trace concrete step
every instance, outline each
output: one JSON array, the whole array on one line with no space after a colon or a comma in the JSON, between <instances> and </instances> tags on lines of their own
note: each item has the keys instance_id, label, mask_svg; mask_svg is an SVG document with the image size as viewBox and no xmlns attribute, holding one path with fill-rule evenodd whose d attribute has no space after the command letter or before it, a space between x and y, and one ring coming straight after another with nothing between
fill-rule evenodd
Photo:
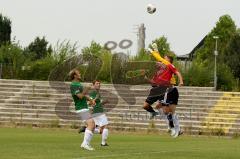
<instances>
[{"instance_id":1,"label":"concrete step","mask_svg":"<svg viewBox=\"0 0 240 159\"><path fill-rule=\"evenodd\" d=\"M57 100L60 98L72 98L70 94L65 94L67 93L62 94L52 93L54 94L49 93L45 93L39 92L40 93L24 92L18 92L14 93L10 92L0 91L0 95L2 96L11 97L15 94L16 98L39 99L44 99L48 100L49 98ZM189 99L193 100L197 99L198 100L219 100L230 101L228 100L235 101L240 101L240 97L232 97L234 98L226 97L220 98L220 96L216 96L194 95L180 95L179 100L184 99ZM106 92L105 92L101 94L103 98L113 98L113 96L110 94ZM114 99L115 98L121 98L123 97L126 99L130 98L131 100L133 96L132 94L132 97L127 96L127 93L125 94L126 96L124 97L124 96L120 96L117 94L114 95ZM136 98L145 99L147 96L148 95L144 96L143 95L141 96L136 96Z\"/></svg>"},{"instance_id":2,"label":"concrete step","mask_svg":"<svg viewBox=\"0 0 240 159\"><path fill-rule=\"evenodd\" d=\"M179 105L177 105L177 110L181 109L186 110L198 111L203 112L209 112L217 110L224 111L232 111L240 109L240 105L218 105L215 109L213 105L196 104L192 104L179 102ZM0 106L4 108L26 108L45 109L53 109L56 107L56 103L57 102L48 102L38 103L40 102L33 103L29 103L29 102L24 100L20 100L20 103L19 101L15 102L0 103ZM111 109L116 108L124 110L132 110L136 109L141 110L142 108L142 104L136 104L132 105L124 104L116 104L118 105L112 104L106 104L105 107L105 109ZM59 103L57 106L57 107L61 108L62 106L63 108L70 107L74 109L74 104L70 101L66 103ZM153 107L155 107L154 104Z\"/></svg>"},{"instance_id":3,"label":"concrete step","mask_svg":"<svg viewBox=\"0 0 240 159\"><path fill-rule=\"evenodd\" d=\"M64 83L60 82L54 82L54 87L50 86L48 81L30 81L8 80L0 80L0 123L12 122L42 124L56 124L56 120L63 126L71 125L74 123L79 123L78 118L74 112L74 107L69 90L69 82ZM180 94L179 103L177 107L177 112L179 116L181 124L184 130L194 133L211 132L213 128L220 129L218 128L230 129L229 134L234 132L240 128L240 122L239 118L240 110L240 93L221 92L212 91L212 87L205 87L201 88L197 87L180 87L179 90ZM102 94L103 98L108 98L111 104L106 105L105 108L112 127L120 128L143 129L149 129L149 114L141 108L151 87L147 85L132 86L124 85L102 84ZM162 116L155 119L155 126L158 130L162 130L166 129L166 123ZM60 119L56 114L60 115L69 120ZM132 104L127 104L125 100L126 100ZM88 85L90 83L84 83L84 85ZM68 109L73 112L67 112ZM60 111L55 111L56 109Z\"/></svg>"},{"instance_id":4,"label":"concrete step","mask_svg":"<svg viewBox=\"0 0 240 159\"><path fill-rule=\"evenodd\" d=\"M0 117L0 121L3 121L7 119L11 121L21 120L22 121L26 120L42 122L48 121L53 121L66 122L64 123L71 122L82 122L76 118L70 118L67 120L60 119L56 116L55 115L52 119L51 117L51 114L42 116L37 116L34 114L29 113L27 114L13 113L15 114L2 114ZM148 124L152 122L149 120L142 120L136 119L126 120L119 117L108 117L108 118L110 122L128 123L132 125L141 125L139 126L150 125ZM196 126L199 125L199 127L201 123L197 121L183 120L181 121L181 125L185 125L189 126L190 125L194 125ZM166 122L167 121L157 119L153 122L157 125L167 125Z\"/></svg>"},{"instance_id":5,"label":"concrete step","mask_svg":"<svg viewBox=\"0 0 240 159\"><path fill-rule=\"evenodd\" d=\"M0 95L0 99L5 100L3 99L8 99L10 97L8 96Z\"/></svg>"},{"instance_id":6,"label":"concrete step","mask_svg":"<svg viewBox=\"0 0 240 159\"><path fill-rule=\"evenodd\" d=\"M42 98L57 98L55 99L64 98L72 98L71 95L72 94L64 93L59 94L58 92L54 93L47 93L46 90L43 94L43 92L34 93L30 92L26 92L22 91L23 92L17 91L19 92L1 91L0 89L0 95L2 96L11 97L15 95L15 96L19 97L28 98L32 97L37 98L37 97ZM222 98L219 96L207 96L203 94L201 95L190 95L192 94L186 95L181 95L180 93L180 97L179 100L184 99L191 99L208 100L220 100L218 99L225 100L231 100L240 101L240 98L228 98L226 97ZM125 95L121 96L117 94L115 94L113 95L106 92L102 93L101 94L103 98L108 98L112 96L119 98L125 97L123 98L129 98L129 94L125 93ZM138 97L145 98L148 96L143 94L141 95L131 94L131 97Z\"/></svg>"},{"instance_id":7,"label":"concrete step","mask_svg":"<svg viewBox=\"0 0 240 159\"><path fill-rule=\"evenodd\" d=\"M70 89L62 89L58 90L54 89L47 89L25 88L5 87L1 87L0 89L1 93L8 92L12 92L21 91L28 94L32 94L37 93L35 94L42 93L54 94L58 94L60 95L65 93L70 95ZM120 94L121 96L125 96L129 95L129 93L134 95L137 96L146 96L149 94L149 90L151 89L139 90L127 90L125 89L121 90L117 89L119 90L112 89L102 88L102 93L106 93L105 94L110 92L116 94ZM218 92L213 92L195 91L189 91L179 90L180 95L195 95L200 96L198 95L205 96L222 96L222 92L216 93Z\"/></svg>"},{"instance_id":8,"label":"concrete step","mask_svg":"<svg viewBox=\"0 0 240 159\"><path fill-rule=\"evenodd\" d=\"M44 86L49 86L49 81L39 81L23 80L16 80L4 79L0 79L0 84L19 84L28 85L32 85L39 86L37 85ZM186 89L190 90L188 89L197 90L207 90L212 91L213 89L213 87L193 87L186 86L179 88L182 89ZM138 88L143 89L145 89L150 86L148 84L144 85L138 85L130 86L136 89ZM116 87L129 87L129 85L115 84L114 85ZM104 86L107 87L113 87L113 85L114 84L102 84L103 88ZM60 88L62 86L62 82L52 82L56 85L60 84L59 85ZM65 82L66 84L70 84L70 82ZM82 83L85 84L91 84L89 83Z\"/></svg>"},{"instance_id":9,"label":"concrete step","mask_svg":"<svg viewBox=\"0 0 240 159\"><path fill-rule=\"evenodd\" d=\"M66 117L66 119L72 119L70 118L78 119L75 113L71 114L65 111L57 111L53 110L49 111L43 110L20 109L1 109L0 112L0 117L7 116L15 116L25 118L25 117L38 118L54 119L57 117L56 113L60 113ZM239 114L223 114L220 116L214 116L214 114L211 115L213 116L207 116L210 114L204 113L206 114L192 113L191 112L191 116L185 116L185 112L178 112L179 116L179 118L182 122L186 120L199 121L203 121L201 122L203 125L210 124L215 124L216 122L221 123L227 125L231 125L239 122L240 124L240 119L238 118ZM120 120L129 120L133 122L142 121L148 121L149 119L149 113L145 112L138 112L134 114L134 112L120 113L122 112L108 112L107 115L109 119L116 118ZM158 119L164 120L165 116L158 116L157 115L156 120L160 120Z\"/></svg>"},{"instance_id":10,"label":"concrete step","mask_svg":"<svg viewBox=\"0 0 240 159\"><path fill-rule=\"evenodd\" d=\"M1 88L0 90L2 93L7 92L13 92L20 91L20 90L25 93L30 94L46 93L49 94L69 94L70 96L70 90L69 88L63 89L58 89L60 90L49 88L37 88L33 87L33 88L26 87L22 88L13 87L9 87L5 86L7 87L0 87ZM129 93L135 96L147 96L149 93L150 88L142 90L131 89L131 90L124 89L120 89L116 90L113 88L102 88L102 92L106 92L106 93L110 92L115 94L119 94L122 96L128 96L129 94ZM180 90L179 89L180 95L190 95L194 94L199 95L204 95L206 96L204 92L202 91L198 92L197 90L191 91ZM208 93L213 95L211 96L220 96L223 94L221 93Z\"/></svg>"},{"instance_id":11,"label":"concrete step","mask_svg":"<svg viewBox=\"0 0 240 159\"><path fill-rule=\"evenodd\" d=\"M9 92L13 93L16 92L20 92L21 90L21 88L11 88L5 87L1 87L0 89L1 93Z\"/></svg>"},{"instance_id":12,"label":"concrete step","mask_svg":"<svg viewBox=\"0 0 240 159\"><path fill-rule=\"evenodd\" d=\"M161 125L159 125L154 128L152 128L147 125L143 127L142 126L129 124L128 127L126 123L122 123L110 122L110 125L107 127L111 130L124 131L132 131L151 132L159 132L166 133L167 129L165 125L159 126ZM58 122L60 123L53 123L50 121L49 123L45 122L46 123L41 123L37 121L25 120L23 121L15 120L14 125L27 125L35 127L35 126L40 127L51 127L56 128L56 124L57 124L57 127L75 128L77 126L81 125L75 122L67 123ZM208 130L208 129L203 130L198 127L190 126L191 127L186 126L186 128L183 124L182 129L184 133L184 134L199 135L205 134L208 135L219 135L219 133L212 130ZM238 129L232 129L232 131L222 135L226 135L231 136L238 132ZM4 124L6 125L13 124L13 122L9 122L8 119L5 121L0 121L0 124Z\"/></svg>"},{"instance_id":13,"label":"concrete step","mask_svg":"<svg viewBox=\"0 0 240 159\"><path fill-rule=\"evenodd\" d=\"M150 121L135 121L119 120L116 118L111 118L113 119L109 121L110 125L108 126L116 126L124 128L126 127L139 128L147 128L154 129L154 128L158 129L161 127L164 129L166 129L166 125L164 121L155 121L153 126ZM25 123L27 122L33 124L57 124L61 125L61 123L64 124L68 124L79 123L79 121L77 120L60 120L56 118L56 119L38 118L38 119L31 118L15 117L1 117L0 120L0 122L8 121L16 123L17 122ZM214 127L206 126L202 126L200 122L186 121L182 121L181 124L181 128L186 131L188 129L195 130L193 129L198 130L203 132L209 130L214 130ZM226 123L214 123L215 128L216 128L227 125L226 124ZM231 128L231 130L234 130L234 128ZM218 124L217 126L215 125ZM237 130L236 128L235 131Z\"/></svg>"},{"instance_id":14,"label":"concrete step","mask_svg":"<svg viewBox=\"0 0 240 159\"><path fill-rule=\"evenodd\" d=\"M39 124L58 124L63 125L78 124L82 122L78 120L65 120L53 119L55 120L47 119L41 119L27 118L22 118L16 117L12 118L6 117L2 117L0 121L1 122L5 122L10 120L8 119L11 119L10 122L14 122L19 123L17 122L25 123L29 123L34 124L32 123ZM121 122L113 121L109 121L110 124L108 125L124 125L122 124L133 126L137 126L141 128L144 127L149 127L150 122L138 123L134 123L127 121L119 121ZM163 126L166 131L167 126L166 123L162 122L155 122L156 126Z\"/></svg>"},{"instance_id":15,"label":"concrete step","mask_svg":"<svg viewBox=\"0 0 240 159\"><path fill-rule=\"evenodd\" d=\"M240 101L224 100L204 100L194 99L196 100L188 99L180 99L179 103L197 104L208 105L215 105L216 103L220 103L224 105L236 105L236 106L240 105ZM50 104L55 103L59 102L58 101L54 99L54 98L46 101L43 97L41 101L40 98L34 97L32 98L34 99L25 99L22 97L13 97L16 99L11 99L13 100L7 102L11 103L17 103L22 104L20 103L25 102L31 104L35 104L45 103L45 104L49 102ZM127 101L134 104L133 102L135 102L135 104L142 105L146 98L144 97L138 97L134 98L128 97L130 98L125 98ZM110 97L108 99L110 103L116 103L116 100L118 100L118 104L126 104L125 100L124 100L120 98ZM60 102L62 103L60 104L66 105L70 102L71 104L72 100L71 98L67 98L65 99L58 99L60 100L65 100ZM0 100L1 104L5 102L2 100Z\"/></svg>"}]
</instances>

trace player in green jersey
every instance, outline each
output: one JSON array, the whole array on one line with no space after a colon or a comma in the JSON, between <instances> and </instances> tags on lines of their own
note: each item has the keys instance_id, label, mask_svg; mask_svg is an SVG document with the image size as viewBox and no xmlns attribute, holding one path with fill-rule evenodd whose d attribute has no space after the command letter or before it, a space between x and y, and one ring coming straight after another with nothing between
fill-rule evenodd
<instances>
[{"instance_id":1,"label":"player in green jersey","mask_svg":"<svg viewBox=\"0 0 240 159\"><path fill-rule=\"evenodd\" d=\"M108 130L107 126L108 124L108 120L104 112L103 105L109 102L107 100L103 101L100 94L100 81L96 80L94 80L93 83L93 89L89 94L90 97L93 101L94 99L95 105L93 107L93 111L92 113L93 119L96 125L99 126L99 130L97 129L95 129L95 131L98 130L98 133L102 134L102 139L101 146L108 146L108 143L107 145L106 141L108 137Z\"/></svg>"},{"instance_id":2,"label":"player in green jersey","mask_svg":"<svg viewBox=\"0 0 240 159\"><path fill-rule=\"evenodd\" d=\"M80 73L76 68L69 73L70 79L71 77L72 82L70 86L71 93L75 104L75 109L77 114L80 118L80 119L85 121L86 123L86 128L84 136L84 139L81 145L82 148L88 150L93 150L95 149L90 146L90 142L91 140L93 135L93 131L95 127L95 125L94 120L93 120L89 110L87 101L88 101L93 105L95 105L95 101L93 100L87 95L89 88L84 88L82 84L80 82L81 77Z\"/></svg>"}]
</instances>

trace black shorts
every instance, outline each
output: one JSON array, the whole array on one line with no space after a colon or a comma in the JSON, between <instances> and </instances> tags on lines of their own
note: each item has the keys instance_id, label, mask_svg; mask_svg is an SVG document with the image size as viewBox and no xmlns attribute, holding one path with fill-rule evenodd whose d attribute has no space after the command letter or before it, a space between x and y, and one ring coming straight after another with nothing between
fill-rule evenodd
<instances>
[{"instance_id":1,"label":"black shorts","mask_svg":"<svg viewBox=\"0 0 240 159\"><path fill-rule=\"evenodd\" d=\"M167 88L169 87L153 87L150 91L150 92L146 100L145 101L150 105L151 105L157 101L160 101L163 105L167 106L168 105L173 104L177 105L178 103L179 94L177 88L175 87ZM167 91L167 95L165 101L164 100L165 94Z\"/></svg>"},{"instance_id":2,"label":"black shorts","mask_svg":"<svg viewBox=\"0 0 240 159\"><path fill-rule=\"evenodd\" d=\"M145 100L148 104L152 105L154 103L159 100L160 101L164 99L164 96L166 91L168 87L157 86L153 86L151 89L149 94L146 100Z\"/></svg>"},{"instance_id":3,"label":"black shorts","mask_svg":"<svg viewBox=\"0 0 240 159\"><path fill-rule=\"evenodd\" d=\"M168 89L166 101L163 101L163 104L169 105L172 104L177 105L178 104L178 100L179 96L178 89L176 87L172 87Z\"/></svg>"}]
</instances>

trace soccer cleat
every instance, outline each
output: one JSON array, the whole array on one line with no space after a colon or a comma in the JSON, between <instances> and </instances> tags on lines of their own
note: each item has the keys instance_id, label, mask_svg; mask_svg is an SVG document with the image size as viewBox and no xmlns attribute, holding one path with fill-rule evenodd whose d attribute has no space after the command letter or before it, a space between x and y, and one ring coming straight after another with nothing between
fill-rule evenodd
<instances>
[{"instance_id":1,"label":"soccer cleat","mask_svg":"<svg viewBox=\"0 0 240 159\"><path fill-rule=\"evenodd\" d=\"M180 129L178 137L179 136L183 134L183 130L182 132Z\"/></svg>"},{"instance_id":2,"label":"soccer cleat","mask_svg":"<svg viewBox=\"0 0 240 159\"><path fill-rule=\"evenodd\" d=\"M151 112L150 115L150 119L152 119L156 116L160 114L157 112Z\"/></svg>"},{"instance_id":3,"label":"soccer cleat","mask_svg":"<svg viewBox=\"0 0 240 159\"><path fill-rule=\"evenodd\" d=\"M177 132L171 137L176 138L179 136L179 132Z\"/></svg>"},{"instance_id":4,"label":"soccer cleat","mask_svg":"<svg viewBox=\"0 0 240 159\"><path fill-rule=\"evenodd\" d=\"M184 133L180 130L177 130L179 131L175 131L177 132L171 137L176 138L179 136L183 134Z\"/></svg>"},{"instance_id":5,"label":"soccer cleat","mask_svg":"<svg viewBox=\"0 0 240 159\"><path fill-rule=\"evenodd\" d=\"M79 133L85 132L86 128L86 126L84 126L80 128L78 132Z\"/></svg>"},{"instance_id":6,"label":"soccer cleat","mask_svg":"<svg viewBox=\"0 0 240 159\"><path fill-rule=\"evenodd\" d=\"M170 134L172 137L175 136L176 132L174 128L169 129L171 130L171 133Z\"/></svg>"},{"instance_id":7,"label":"soccer cleat","mask_svg":"<svg viewBox=\"0 0 240 159\"><path fill-rule=\"evenodd\" d=\"M82 148L89 151L93 151L95 149L90 146L91 145L85 144L81 144L81 148Z\"/></svg>"},{"instance_id":8,"label":"soccer cleat","mask_svg":"<svg viewBox=\"0 0 240 159\"><path fill-rule=\"evenodd\" d=\"M109 146L106 142L105 144L101 144L101 146Z\"/></svg>"}]
</instances>

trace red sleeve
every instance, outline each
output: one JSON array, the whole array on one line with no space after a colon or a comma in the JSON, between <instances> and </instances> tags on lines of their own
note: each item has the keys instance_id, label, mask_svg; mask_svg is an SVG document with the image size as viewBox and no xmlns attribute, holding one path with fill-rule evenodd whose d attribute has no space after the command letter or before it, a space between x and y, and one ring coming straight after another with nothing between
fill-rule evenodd
<instances>
[{"instance_id":1,"label":"red sleeve","mask_svg":"<svg viewBox=\"0 0 240 159\"><path fill-rule=\"evenodd\" d=\"M168 67L175 75L178 71L175 67L174 65L170 64L169 63Z\"/></svg>"}]
</instances>

